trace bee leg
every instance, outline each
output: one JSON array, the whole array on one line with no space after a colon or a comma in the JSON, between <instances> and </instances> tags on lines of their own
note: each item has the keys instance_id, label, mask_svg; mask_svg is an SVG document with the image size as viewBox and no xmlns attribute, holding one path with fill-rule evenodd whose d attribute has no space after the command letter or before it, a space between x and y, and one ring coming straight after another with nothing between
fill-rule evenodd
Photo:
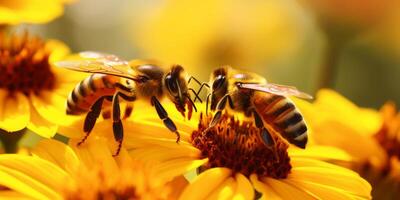
<instances>
[{"instance_id":1,"label":"bee leg","mask_svg":"<svg viewBox=\"0 0 400 200\"><path fill-rule=\"evenodd\" d=\"M225 95L225 96L221 98L221 99L218 103L216 107L217 111L212 120L209 126L209 128L213 127L220 121L222 114L222 110L225 109L226 105L227 100L228 101L231 108L234 108L233 102L230 95L228 94Z\"/></svg>"},{"instance_id":2,"label":"bee leg","mask_svg":"<svg viewBox=\"0 0 400 200\"><path fill-rule=\"evenodd\" d=\"M124 114L123 119L125 119L129 117L132 113L133 109L133 104L131 103L127 103Z\"/></svg>"},{"instance_id":3,"label":"bee leg","mask_svg":"<svg viewBox=\"0 0 400 200\"><path fill-rule=\"evenodd\" d=\"M116 92L113 97L112 102L112 112L113 128L114 138L118 143L118 147L116 153L112 156L117 156L119 153L122 146L123 136L123 126L120 118L120 114L119 95L120 95L119 92Z\"/></svg>"},{"instance_id":4,"label":"bee leg","mask_svg":"<svg viewBox=\"0 0 400 200\"><path fill-rule=\"evenodd\" d=\"M111 107L107 107L102 109L102 114L101 112L103 119L110 119L111 117ZM107 101L112 102L112 100L113 96L106 96L103 98Z\"/></svg>"},{"instance_id":5,"label":"bee leg","mask_svg":"<svg viewBox=\"0 0 400 200\"><path fill-rule=\"evenodd\" d=\"M261 137L265 145L273 151L275 159L279 162L279 157L274 147L275 147L275 141L272 136L270 132L265 127L261 117L260 116L257 111L253 108L252 111L255 122L256 127L260 129L261 133Z\"/></svg>"},{"instance_id":6,"label":"bee leg","mask_svg":"<svg viewBox=\"0 0 400 200\"><path fill-rule=\"evenodd\" d=\"M209 90L210 88L209 84L204 82L204 83L201 84L196 94L196 97L201 101L199 97L198 96L202 90L204 86L208 88ZM196 100L195 98L194 103Z\"/></svg>"},{"instance_id":7,"label":"bee leg","mask_svg":"<svg viewBox=\"0 0 400 200\"><path fill-rule=\"evenodd\" d=\"M207 96L206 101L206 115L208 115L208 109L209 105L210 97L212 94L213 93L209 93Z\"/></svg>"},{"instance_id":8,"label":"bee leg","mask_svg":"<svg viewBox=\"0 0 400 200\"><path fill-rule=\"evenodd\" d=\"M176 126L172 120L168 117L168 114L161 104L157 98L153 96L151 99L151 102L152 106L155 106L155 108L160 119L163 120L164 125L171 131L175 133L177 135L177 139L176 142L179 143L180 139L180 135L178 131L177 130Z\"/></svg>"},{"instance_id":9,"label":"bee leg","mask_svg":"<svg viewBox=\"0 0 400 200\"><path fill-rule=\"evenodd\" d=\"M272 148L275 144L275 142L268 130L265 127L263 123L262 119L255 109L252 109L253 115L255 122L256 127L260 129L261 131L261 136L263 140L263 141L268 147Z\"/></svg>"},{"instance_id":10,"label":"bee leg","mask_svg":"<svg viewBox=\"0 0 400 200\"><path fill-rule=\"evenodd\" d=\"M199 99L200 103L202 103L202 100L201 99L193 88L188 88L189 91L192 91L195 96L195 98L193 102L196 102L196 99Z\"/></svg>"},{"instance_id":11,"label":"bee leg","mask_svg":"<svg viewBox=\"0 0 400 200\"><path fill-rule=\"evenodd\" d=\"M89 136L91 131L93 128L95 124L97 119L99 116L101 112L102 105L103 103L104 97L100 97L91 107L90 110L87 114L85 118L83 130L84 131L86 135L83 137L81 141L79 141L77 145L79 146L84 143Z\"/></svg>"}]
</instances>

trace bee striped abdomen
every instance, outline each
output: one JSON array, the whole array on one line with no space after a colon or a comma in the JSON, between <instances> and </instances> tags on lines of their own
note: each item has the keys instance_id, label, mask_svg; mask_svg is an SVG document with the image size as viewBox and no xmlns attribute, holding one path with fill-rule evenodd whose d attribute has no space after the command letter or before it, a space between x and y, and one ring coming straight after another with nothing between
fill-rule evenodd
<instances>
[{"instance_id":1,"label":"bee striped abdomen","mask_svg":"<svg viewBox=\"0 0 400 200\"><path fill-rule=\"evenodd\" d=\"M299 147L304 148L307 142L307 127L304 120L302 115L292 102L287 97L272 94L260 93L255 93L254 104L258 113L260 114L265 122L270 125L276 130L285 138L291 143Z\"/></svg>"},{"instance_id":2,"label":"bee striped abdomen","mask_svg":"<svg viewBox=\"0 0 400 200\"><path fill-rule=\"evenodd\" d=\"M98 74L93 74L83 80L78 84L77 84L73 90L69 95L67 101L67 111L66 109L67 114L77 115L88 112L96 100L103 96L110 96L115 93L115 89L114 85L120 78L108 75Z\"/></svg>"}]
</instances>

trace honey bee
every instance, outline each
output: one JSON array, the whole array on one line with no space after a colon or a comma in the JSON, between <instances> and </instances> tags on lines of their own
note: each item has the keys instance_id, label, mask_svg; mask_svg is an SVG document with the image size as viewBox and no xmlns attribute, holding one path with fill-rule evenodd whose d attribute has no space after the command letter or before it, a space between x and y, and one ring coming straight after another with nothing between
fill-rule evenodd
<instances>
[{"instance_id":1,"label":"honey bee","mask_svg":"<svg viewBox=\"0 0 400 200\"><path fill-rule=\"evenodd\" d=\"M91 75L79 83L70 94L67 100L66 114L77 115L87 113L84 122L83 130L86 134L82 140L77 144L80 145L87 139L94 126L97 119L106 103L111 104L114 138L119 144L115 155L118 155L123 141L123 126L121 121L119 100L120 98L128 102L125 111L123 118L128 118L131 114L133 109L132 104L135 100L141 99L147 101L154 106L159 117L170 131L176 134L178 143L180 139L180 135L173 121L168 117L168 113L163 107L159 100L166 96L174 103L177 110L185 117L186 105L188 110L188 119L191 118L193 108L197 111L196 107L190 97L189 91L191 90L195 93L193 89L187 87L186 79L183 67L179 65L173 65L167 73L161 67L151 64L147 64L136 61L127 62L114 55L95 52L82 52L78 55L85 59L79 60L69 60L57 62L56 66L76 71L91 73ZM103 112L104 118L110 117L110 113Z\"/></svg>"},{"instance_id":2,"label":"honey bee","mask_svg":"<svg viewBox=\"0 0 400 200\"><path fill-rule=\"evenodd\" d=\"M216 110L209 127L213 127L220 121L222 113L226 106L227 101L234 111L243 113L247 117L253 116L255 124L261 131L261 136L265 144L269 147L273 147L275 143L271 135L265 125L275 130L291 143L301 148L305 148L308 139L307 132L307 127L302 115L291 100L286 96L294 96L307 99L313 99L310 95L299 91L295 87L268 83L266 79L258 74L236 70L230 67L225 66L214 70L211 76L211 84L203 83L197 93L199 93L204 86L209 87L211 90L207 97L206 103L207 113L210 101L211 110Z\"/></svg>"}]
</instances>

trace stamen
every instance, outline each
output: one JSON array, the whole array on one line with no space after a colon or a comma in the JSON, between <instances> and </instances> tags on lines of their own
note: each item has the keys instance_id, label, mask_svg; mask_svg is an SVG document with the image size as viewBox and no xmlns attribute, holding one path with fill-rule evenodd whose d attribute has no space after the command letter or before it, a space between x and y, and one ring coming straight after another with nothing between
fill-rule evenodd
<instances>
[{"instance_id":1,"label":"stamen","mask_svg":"<svg viewBox=\"0 0 400 200\"><path fill-rule=\"evenodd\" d=\"M374 136L375 138L382 147L386 152L389 158L391 157L395 157L399 159L400 159L400 113L397 112L397 109L394 103L386 103L382 108L381 110L384 120L383 124L381 128Z\"/></svg>"},{"instance_id":2,"label":"stamen","mask_svg":"<svg viewBox=\"0 0 400 200\"><path fill-rule=\"evenodd\" d=\"M231 169L236 172L240 172L246 176L249 176L254 173L263 177L267 176L274 178L286 178L291 169L290 160L287 152L288 144L272 131L276 144L274 148L268 148L263 142L260 135L260 130L251 122L241 122L234 117L224 113L221 118L221 120L214 128L208 128L212 118L211 116L201 117L198 129L192 133L192 144L196 147L201 150L203 158L209 158L209 162L202 168L222 167L226 167Z\"/></svg>"}]
</instances>

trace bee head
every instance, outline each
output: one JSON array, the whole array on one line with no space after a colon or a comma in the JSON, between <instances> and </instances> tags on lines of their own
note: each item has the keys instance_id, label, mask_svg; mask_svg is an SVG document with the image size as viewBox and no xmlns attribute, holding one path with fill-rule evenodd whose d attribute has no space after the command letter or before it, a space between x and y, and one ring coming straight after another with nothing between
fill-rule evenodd
<instances>
[{"instance_id":1,"label":"bee head","mask_svg":"<svg viewBox=\"0 0 400 200\"><path fill-rule=\"evenodd\" d=\"M188 90L187 84L183 67L179 65L173 65L169 73L167 73L164 79L164 84L168 95L175 105L178 111L185 117L185 110L186 112L185 106L187 105L189 111L188 116L189 120L191 117L192 110L193 106L196 109L193 102L190 97Z\"/></svg>"}]
</instances>

